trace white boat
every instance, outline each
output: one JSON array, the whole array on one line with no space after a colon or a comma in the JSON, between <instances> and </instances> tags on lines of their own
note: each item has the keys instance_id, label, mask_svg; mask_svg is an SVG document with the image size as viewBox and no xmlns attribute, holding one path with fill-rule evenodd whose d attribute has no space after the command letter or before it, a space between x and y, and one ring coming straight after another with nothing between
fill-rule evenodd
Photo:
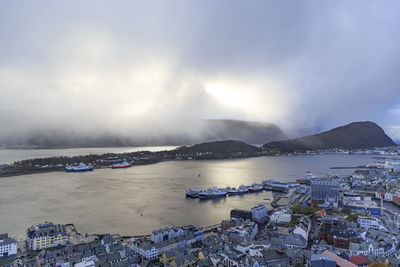
<instances>
[{"instance_id":1,"label":"white boat","mask_svg":"<svg viewBox=\"0 0 400 267\"><path fill-rule=\"evenodd\" d=\"M305 180L309 180L317 178L317 176L314 176L311 172L307 171L309 172L306 172Z\"/></svg>"},{"instance_id":2,"label":"white boat","mask_svg":"<svg viewBox=\"0 0 400 267\"><path fill-rule=\"evenodd\" d=\"M93 166L89 166L83 163L81 163L77 166L67 166L65 169L66 172L81 172L92 171L94 167Z\"/></svg>"}]
</instances>

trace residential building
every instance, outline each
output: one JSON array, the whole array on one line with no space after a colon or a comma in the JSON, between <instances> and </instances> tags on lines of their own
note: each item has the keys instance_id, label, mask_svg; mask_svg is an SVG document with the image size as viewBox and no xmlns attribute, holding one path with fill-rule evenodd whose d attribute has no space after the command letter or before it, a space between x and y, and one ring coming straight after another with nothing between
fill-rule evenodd
<instances>
[{"instance_id":1,"label":"residential building","mask_svg":"<svg viewBox=\"0 0 400 267\"><path fill-rule=\"evenodd\" d=\"M167 228L156 230L153 231L151 235L151 241L155 243L163 242L164 241L184 235L184 230L178 227L173 227L171 228Z\"/></svg>"},{"instance_id":2,"label":"residential building","mask_svg":"<svg viewBox=\"0 0 400 267\"><path fill-rule=\"evenodd\" d=\"M248 210L236 209L232 209L230 213L230 217L233 218L237 218L245 220L251 220L252 218L252 212Z\"/></svg>"},{"instance_id":3,"label":"residential building","mask_svg":"<svg viewBox=\"0 0 400 267\"><path fill-rule=\"evenodd\" d=\"M17 241L13 239L8 237L8 234L0 234L0 257L6 257L11 256L17 254Z\"/></svg>"},{"instance_id":4,"label":"residential building","mask_svg":"<svg viewBox=\"0 0 400 267\"><path fill-rule=\"evenodd\" d=\"M336 261L334 260L329 257L322 254L314 254L312 255L311 256L311 266L314 267L336 267Z\"/></svg>"},{"instance_id":5,"label":"residential building","mask_svg":"<svg viewBox=\"0 0 400 267\"><path fill-rule=\"evenodd\" d=\"M359 216L357 220L358 224L363 228L372 228L377 230L389 232L386 228L386 227L381 224L379 219L377 217L367 216Z\"/></svg>"},{"instance_id":6,"label":"residential building","mask_svg":"<svg viewBox=\"0 0 400 267\"><path fill-rule=\"evenodd\" d=\"M182 236L175 237L167 240L155 243L156 242L147 242L139 240L132 243L132 248L135 252L139 254L147 260L154 260L158 258L163 255L163 253L179 248L185 247L185 246L204 239L205 236L203 231L197 228L192 229Z\"/></svg>"},{"instance_id":7,"label":"residential building","mask_svg":"<svg viewBox=\"0 0 400 267\"><path fill-rule=\"evenodd\" d=\"M328 250L326 250L321 254L330 258L335 261L337 266L342 267L356 267L358 266L354 264L341 257L334 253Z\"/></svg>"},{"instance_id":8,"label":"residential building","mask_svg":"<svg viewBox=\"0 0 400 267\"><path fill-rule=\"evenodd\" d=\"M302 236L307 242L309 234L312 225L311 224L311 220L307 217L303 217L300 221L296 226L294 230L293 229L293 234L297 234L301 236Z\"/></svg>"},{"instance_id":9,"label":"residential building","mask_svg":"<svg viewBox=\"0 0 400 267\"><path fill-rule=\"evenodd\" d=\"M260 205L251 209L252 214L252 218L255 222L262 223L267 221L268 219L268 210L264 205Z\"/></svg>"},{"instance_id":10,"label":"residential building","mask_svg":"<svg viewBox=\"0 0 400 267\"><path fill-rule=\"evenodd\" d=\"M69 239L64 225L57 224L57 225L50 222L46 222L42 224L33 225L27 229L26 234L26 241L30 250L39 250L44 248L48 248L56 246L67 243Z\"/></svg>"},{"instance_id":11,"label":"residential building","mask_svg":"<svg viewBox=\"0 0 400 267\"><path fill-rule=\"evenodd\" d=\"M355 231L348 229L348 224L342 217L334 216L327 215L322 222L318 234L319 241L324 240L328 244L338 248L349 249L349 242L357 240L357 235Z\"/></svg>"},{"instance_id":12,"label":"residential building","mask_svg":"<svg viewBox=\"0 0 400 267\"><path fill-rule=\"evenodd\" d=\"M358 266L359 267L367 267L370 262L366 256L359 254L361 255L353 256L349 257L349 261L354 264Z\"/></svg>"}]
</instances>

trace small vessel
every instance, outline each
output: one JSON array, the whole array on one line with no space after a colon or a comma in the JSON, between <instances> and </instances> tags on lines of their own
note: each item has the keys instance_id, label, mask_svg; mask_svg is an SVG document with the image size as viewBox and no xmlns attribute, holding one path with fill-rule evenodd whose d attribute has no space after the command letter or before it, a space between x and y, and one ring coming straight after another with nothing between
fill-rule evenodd
<instances>
[{"instance_id":1,"label":"small vessel","mask_svg":"<svg viewBox=\"0 0 400 267\"><path fill-rule=\"evenodd\" d=\"M127 168L132 166L133 165L127 162L123 162L121 163L113 164L112 167L112 169Z\"/></svg>"},{"instance_id":2,"label":"small vessel","mask_svg":"<svg viewBox=\"0 0 400 267\"><path fill-rule=\"evenodd\" d=\"M314 176L311 172L307 171L309 172L306 172L305 180L309 180L317 178L317 176Z\"/></svg>"},{"instance_id":3,"label":"small vessel","mask_svg":"<svg viewBox=\"0 0 400 267\"><path fill-rule=\"evenodd\" d=\"M238 195L248 193L248 188L244 185L240 185L238 189L234 188L232 188L228 187L227 190L228 195Z\"/></svg>"},{"instance_id":4,"label":"small vessel","mask_svg":"<svg viewBox=\"0 0 400 267\"><path fill-rule=\"evenodd\" d=\"M89 166L83 163L81 163L77 166L67 166L65 169L66 172L81 172L92 171L94 167L93 166Z\"/></svg>"},{"instance_id":5,"label":"small vessel","mask_svg":"<svg viewBox=\"0 0 400 267\"><path fill-rule=\"evenodd\" d=\"M214 187L212 189L204 190L200 191L199 194L198 193L200 199L208 199L222 197L226 197L227 193L227 192L218 188Z\"/></svg>"},{"instance_id":6,"label":"small vessel","mask_svg":"<svg viewBox=\"0 0 400 267\"><path fill-rule=\"evenodd\" d=\"M251 185L248 189L249 194L250 193L263 191L264 189L265 188L261 185L257 184L255 184Z\"/></svg>"},{"instance_id":7,"label":"small vessel","mask_svg":"<svg viewBox=\"0 0 400 267\"><path fill-rule=\"evenodd\" d=\"M197 198L199 196L199 192L201 191L194 189L196 188L192 188L192 189L186 191L186 197L195 198Z\"/></svg>"}]
</instances>

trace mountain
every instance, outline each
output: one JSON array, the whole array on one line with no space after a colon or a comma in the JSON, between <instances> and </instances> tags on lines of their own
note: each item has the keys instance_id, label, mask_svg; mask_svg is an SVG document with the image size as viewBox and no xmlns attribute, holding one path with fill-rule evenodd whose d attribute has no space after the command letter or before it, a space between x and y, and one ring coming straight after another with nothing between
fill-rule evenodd
<instances>
[{"instance_id":1,"label":"mountain","mask_svg":"<svg viewBox=\"0 0 400 267\"><path fill-rule=\"evenodd\" d=\"M285 152L330 149L334 148L353 149L360 149L376 147L381 147L394 145L394 143L390 137L386 135L382 128L373 122L367 121L365 122L354 122L344 126L338 127L328 131L317 134L295 139L268 143L263 146L265 150L273 150Z\"/></svg>"},{"instance_id":2,"label":"mountain","mask_svg":"<svg viewBox=\"0 0 400 267\"><path fill-rule=\"evenodd\" d=\"M252 121L230 120L206 120L203 130L203 141L237 140L245 142L249 144L263 144L267 142L274 141L278 141L287 139L287 137L277 125L271 123Z\"/></svg>"},{"instance_id":3,"label":"mountain","mask_svg":"<svg viewBox=\"0 0 400 267\"><path fill-rule=\"evenodd\" d=\"M173 152L176 153L189 154L203 152L211 152L215 155L225 154L240 153L238 152L245 153L251 153L262 152L262 149L258 147L250 145L240 141L230 140L224 140L226 141L221 141L207 142L190 146L186 146L180 147Z\"/></svg>"}]
</instances>

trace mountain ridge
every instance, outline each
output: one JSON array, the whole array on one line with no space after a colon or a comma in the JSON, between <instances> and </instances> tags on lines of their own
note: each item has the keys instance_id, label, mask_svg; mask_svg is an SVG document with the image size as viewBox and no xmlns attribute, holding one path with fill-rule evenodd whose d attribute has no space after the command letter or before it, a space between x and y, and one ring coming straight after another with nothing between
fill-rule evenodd
<instances>
[{"instance_id":1,"label":"mountain ridge","mask_svg":"<svg viewBox=\"0 0 400 267\"><path fill-rule=\"evenodd\" d=\"M348 149L361 149L377 147L381 147L395 145L393 141L384 131L380 126L373 122L369 121L365 121L361 122L353 122L346 125L337 127L327 131L317 134L294 139L267 143L262 147L266 150L272 150L284 152L288 152L312 150L320 150L337 148Z\"/></svg>"}]
</instances>

